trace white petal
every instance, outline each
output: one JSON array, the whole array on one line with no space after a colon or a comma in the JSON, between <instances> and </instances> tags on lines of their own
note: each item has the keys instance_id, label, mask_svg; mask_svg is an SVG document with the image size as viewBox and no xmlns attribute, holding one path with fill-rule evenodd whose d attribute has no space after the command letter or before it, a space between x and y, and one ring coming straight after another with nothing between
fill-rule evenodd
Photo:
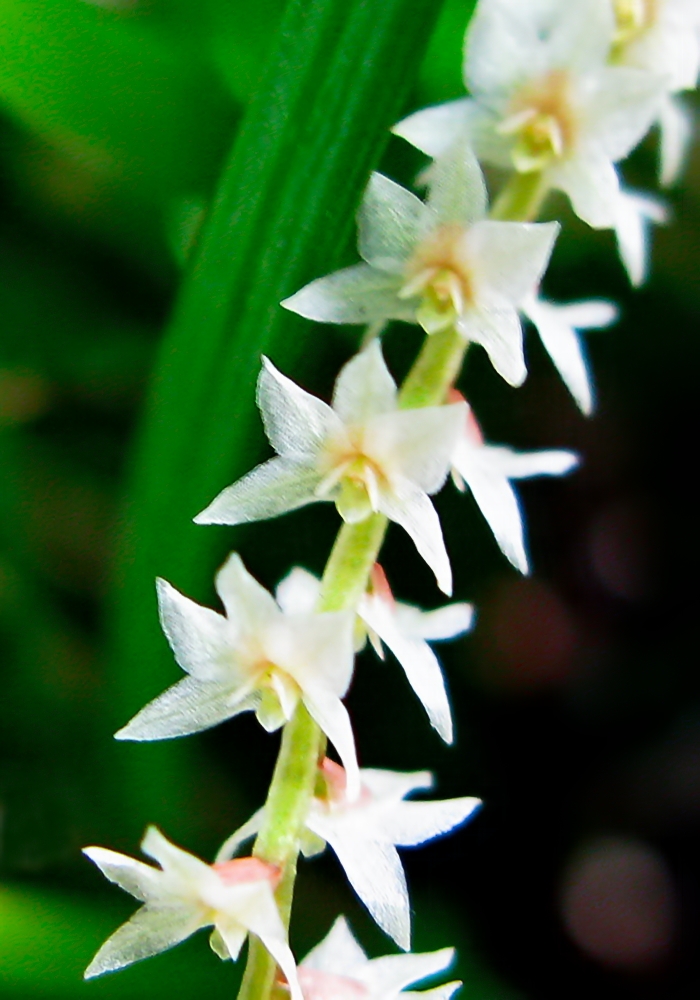
<instances>
[{"instance_id":1,"label":"white petal","mask_svg":"<svg viewBox=\"0 0 700 1000\"><path fill-rule=\"evenodd\" d=\"M379 926L404 950L410 949L410 916L408 894L403 868L397 852L392 845L363 839L353 830L333 831L328 830L327 835L321 832L337 856L351 885Z\"/></svg>"},{"instance_id":2,"label":"white petal","mask_svg":"<svg viewBox=\"0 0 700 1000\"><path fill-rule=\"evenodd\" d=\"M518 479L536 477L546 475L565 475L579 464L579 458L575 453L564 450L543 450L520 452L507 447L497 446L485 446L483 454L492 468L510 479Z\"/></svg>"},{"instance_id":3,"label":"white petal","mask_svg":"<svg viewBox=\"0 0 700 1000\"><path fill-rule=\"evenodd\" d=\"M575 213L585 222L594 228L614 228L619 196L619 181L614 167L610 159L598 151L587 151L586 155L573 158L549 172L552 186L560 188L569 196Z\"/></svg>"},{"instance_id":4,"label":"white petal","mask_svg":"<svg viewBox=\"0 0 700 1000\"><path fill-rule=\"evenodd\" d=\"M658 114L660 103L666 91L666 82L664 77L627 67L602 67L592 76L590 92L586 96L586 108L585 113L588 118L589 141L609 159L613 162L625 158L646 134Z\"/></svg>"},{"instance_id":5,"label":"white petal","mask_svg":"<svg viewBox=\"0 0 700 1000\"><path fill-rule=\"evenodd\" d=\"M432 725L447 744L452 743L453 730L450 706L440 665L435 655L425 641L419 638L412 638L402 633L390 609L384 602L368 600L360 604L359 613L371 628L375 630L395 656L405 671L408 681L424 707Z\"/></svg>"},{"instance_id":6,"label":"white petal","mask_svg":"<svg viewBox=\"0 0 700 1000\"><path fill-rule=\"evenodd\" d=\"M169 841L156 826L148 826L141 844L141 851L159 863L164 872L163 881L172 885L174 890L180 890L183 885L192 890L202 878L209 878L212 869L198 858Z\"/></svg>"},{"instance_id":7,"label":"white petal","mask_svg":"<svg viewBox=\"0 0 700 1000\"><path fill-rule=\"evenodd\" d=\"M428 612L399 602L395 612L399 626L405 634L431 641L450 640L468 632L472 627L474 620L474 610L473 605L461 602L448 605Z\"/></svg>"},{"instance_id":8,"label":"white petal","mask_svg":"<svg viewBox=\"0 0 700 1000\"><path fill-rule=\"evenodd\" d=\"M493 293L487 298L483 293L477 307L464 313L457 323L458 330L465 339L479 344L485 349L496 372L509 384L517 387L523 383L527 374L523 350L523 335L521 323L516 309L509 299Z\"/></svg>"},{"instance_id":9,"label":"white petal","mask_svg":"<svg viewBox=\"0 0 700 1000\"><path fill-rule=\"evenodd\" d=\"M160 621L179 667L201 680L213 681L222 679L224 672L222 667L231 646L232 631L224 617L209 608L203 607L183 595L160 577L156 582Z\"/></svg>"},{"instance_id":10,"label":"white petal","mask_svg":"<svg viewBox=\"0 0 700 1000\"><path fill-rule=\"evenodd\" d=\"M305 690L303 701L309 713L334 746L339 756L346 773L346 792L348 800L353 801L358 797L360 790L360 777L354 738L348 713L340 699L317 687L313 691Z\"/></svg>"},{"instance_id":11,"label":"white petal","mask_svg":"<svg viewBox=\"0 0 700 1000\"><path fill-rule=\"evenodd\" d=\"M405 987L444 970L452 964L455 952L451 947L430 953L386 956L371 961L365 980L371 987L372 996L394 997ZM428 995L420 992L419 996Z\"/></svg>"},{"instance_id":12,"label":"white petal","mask_svg":"<svg viewBox=\"0 0 700 1000\"><path fill-rule=\"evenodd\" d=\"M160 894L160 881L163 874L152 866L114 851L98 847L83 848L83 853L96 865L109 880L118 885L141 902L146 902L151 899L156 899Z\"/></svg>"},{"instance_id":13,"label":"white petal","mask_svg":"<svg viewBox=\"0 0 700 1000\"><path fill-rule=\"evenodd\" d=\"M366 955L354 937L344 916L339 916L334 923L328 934L303 960L301 967L329 973L350 978L357 978L357 973L367 965Z\"/></svg>"},{"instance_id":14,"label":"white petal","mask_svg":"<svg viewBox=\"0 0 700 1000\"><path fill-rule=\"evenodd\" d=\"M342 698L348 689L352 676L354 661L354 626L355 616L353 611L338 611L289 617L283 627L271 634L266 647L270 660L285 670L296 682L303 692L315 690L322 686L329 696Z\"/></svg>"},{"instance_id":15,"label":"white petal","mask_svg":"<svg viewBox=\"0 0 700 1000\"><path fill-rule=\"evenodd\" d=\"M379 342L375 339L371 344L352 358L341 370L336 381L332 403L333 409L344 424L362 424L376 415L389 413L395 410L397 405L397 393L396 384L385 363Z\"/></svg>"},{"instance_id":16,"label":"white petal","mask_svg":"<svg viewBox=\"0 0 700 1000\"><path fill-rule=\"evenodd\" d=\"M487 212L487 196L485 183L482 172L471 146L464 138L459 138L435 162L428 172L429 184L429 193L428 204L441 224L457 224L466 225L482 219Z\"/></svg>"},{"instance_id":17,"label":"white petal","mask_svg":"<svg viewBox=\"0 0 700 1000\"><path fill-rule=\"evenodd\" d=\"M456 991L463 985L463 981L452 981L452 982L426 990L417 992L413 991L404 991L402 994L402 1000L428 1000L450 1000Z\"/></svg>"},{"instance_id":18,"label":"white petal","mask_svg":"<svg viewBox=\"0 0 700 1000\"><path fill-rule=\"evenodd\" d=\"M464 449L460 448L455 455L454 465L472 491L474 498L491 529L500 548L515 567L523 573L529 573L528 562L524 546L522 517L516 496L504 473L477 460Z\"/></svg>"},{"instance_id":19,"label":"white petal","mask_svg":"<svg viewBox=\"0 0 700 1000\"><path fill-rule=\"evenodd\" d=\"M263 365L257 382L257 403L261 412L267 436L274 449L282 456L297 461L307 461L313 458L324 445L328 437L338 432L340 426L337 417L326 403L304 390L290 379L280 373L268 359L263 356Z\"/></svg>"},{"instance_id":20,"label":"white petal","mask_svg":"<svg viewBox=\"0 0 700 1000\"><path fill-rule=\"evenodd\" d=\"M238 553L231 553L216 575L215 586L225 608L228 620L235 626L241 635L262 633L281 617L279 609L273 597L246 569Z\"/></svg>"},{"instance_id":21,"label":"white petal","mask_svg":"<svg viewBox=\"0 0 700 1000\"><path fill-rule=\"evenodd\" d=\"M424 559L435 575L438 586L448 597L452 592L452 573L437 512L426 494L406 479L401 482L392 484L395 489L383 491L381 497L380 512L404 528L413 541L420 556Z\"/></svg>"},{"instance_id":22,"label":"white petal","mask_svg":"<svg viewBox=\"0 0 700 1000\"><path fill-rule=\"evenodd\" d=\"M176 907L158 908L142 907L102 945L85 972L86 979L113 971L173 947L188 937L203 925L199 911Z\"/></svg>"},{"instance_id":23,"label":"white petal","mask_svg":"<svg viewBox=\"0 0 700 1000\"><path fill-rule=\"evenodd\" d=\"M643 283L647 275L649 247L649 228L652 222L661 223L666 220L666 212L663 203L652 197L621 189L619 198L615 229L619 253L633 286L637 287Z\"/></svg>"},{"instance_id":24,"label":"white petal","mask_svg":"<svg viewBox=\"0 0 700 1000\"><path fill-rule=\"evenodd\" d=\"M414 322L413 313L409 304L397 294L404 281L396 275L379 270L363 263L336 272L311 282L294 295L282 301L282 306L308 319L325 323L354 324L370 324L390 319L396 319Z\"/></svg>"},{"instance_id":25,"label":"white petal","mask_svg":"<svg viewBox=\"0 0 700 1000\"><path fill-rule=\"evenodd\" d=\"M308 571L300 567L294 567L283 579L278 585L275 591L275 597L279 606L285 614L290 615L308 614L313 613L317 605L320 593L320 580Z\"/></svg>"},{"instance_id":26,"label":"white petal","mask_svg":"<svg viewBox=\"0 0 700 1000\"><path fill-rule=\"evenodd\" d=\"M258 833L261 828L265 814L264 807L254 812L253 816L229 837L222 845L216 855L215 862L217 864L231 860L236 854L240 845Z\"/></svg>"},{"instance_id":27,"label":"white petal","mask_svg":"<svg viewBox=\"0 0 700 1000\"><path fill-rule=\"evenodd\" d=\"M669 186L677 180L684 166L692 136L693 119L689 109L679 99L669 96L661 105L658 118L660 130L660 181L663 187Z\"/></svg>"},{"instance_id":28,"label":"white petal","mask_svg":"<svg viewBox=\"0 0 700 1000\"><path fill-rule=\"evenodd\" d=\"M449 832L468 820L481 805L481 799L470 797L464 797L446 800L395 803L387 813L382 829L382 835L390 842L398 846L416 846Z\"/></svg>"},{"instance_id":29,"label":"white petal","mask_svg":"<svg viewBox=\"0 0 700 1000\"><path fill-rule=\"evenodd\" d=\"M469 253L473 257L480 282L484 282L488 287L514 304L519 304L533 289L538 283L547 266L560 227L558 223L520 223L485 220L473 226L469 232L468 241Z\"/></svg>"},{"instance_id":30,"label":"white petal","mask_svg":"<svg viewBox=\"0 0 700 1000\"><path fill-rule=\"evenodd\" d=\"M465 128L467 116L467 106L472 103L467 99L461 99L418 111L399 122L392 129L393 133L403 138L417 148L431 157L437 157L445 152Z\"/></svg>"},{"instance_id":31,"label":"white petal","mask_svg":"<svg viewBox=\"0 0 700 1000\"><path fill-rule=\"evenodd\" d=\"M228 683L200 681L195 678L187 677L161 694L142 709L121 729L115 734L115 738L121 740L147 741L172 738L206 730L253 707L251 700L251 687L247 685L236 690Z\"/></svg>"},{"instance_id":32,"label":"white petal","mask_svg":"<svg viewBox=\"0 0 700 1000\"><path fill-rule=\"evenodd\" d=\"M219 494L208 507L194 518L196 524L225 524L232 525L266 519L297 509L317 500L315 490L322 478L314 463L293 461L285 458L275 458L258 466Z\"/></svg>"},{"instance_id":33,"label":"white petal","mask_svg":"<svg viewBox=\"0 0 700 1000\"><path fill-rule=\"evenodd\" d=\"M432 773L428 771L412 772L397 772L384 769L362 768L361 773L362 785L370 791L373 799L386 801L390 800L398 802L408 795L416 791L429 789L433 787L434 781Z\"/></svg>"},{"instance_id":34,"label":"white petal","mask_svg":"<svg viewBox=\"0 0 700 1000\"><path fill-rule=\"evenodd\" d=\"M377 269L399 275L403 274L404 265L413 252L430 221L430 214L420 199L397 183L379 173L374 172L371 177L358 214L358 250L364 260Z\"/></svg>"},{"instance_id":35,"label":"white petal","mask_svg":"<svg viewBox=\"0 0 700 1000\"><path fill-rule=\"evenodd\" d=\"M377 463L391 481L394 475L410 480L414 486L429 494L437 492L445 482L449 469L450 457L465 423L466 411L464 403L455 403L450 405L403 410L377 417L369 424L365 435L367 454L377 459Z\"/></svg>"}]
</instances>

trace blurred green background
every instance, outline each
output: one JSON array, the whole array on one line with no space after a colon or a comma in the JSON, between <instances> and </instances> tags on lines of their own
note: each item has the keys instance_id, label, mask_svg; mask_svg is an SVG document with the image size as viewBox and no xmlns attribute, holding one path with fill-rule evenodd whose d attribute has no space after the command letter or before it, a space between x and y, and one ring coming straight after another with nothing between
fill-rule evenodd
<instances>
[{"instance_id":1,"label":"blurred green background","mask_svg":"<svg viewBox=\"0 0 700 1000\"><path fill-rule=\"evenodd\" d=\"M243 120L259 122L286 98L270 86L284 1L178 0L0 0L0 997L233 996L239 971L211 956L203 936L138 967L87 985L79 977L98 945L133 909L132 900L106 884L78 852L93 842L135 855L145 824L156 821L175 842L205 857L262 802L277 744L246 717L189 740L155 746L116 745L110 734L179 673L157 628L153 577L157 572L202 602L213 602L211 571L233 546L265 584L272 587L294 561L320 571L338 523L329 504L244 530L190 527L189 519L218 490L265 453L251 389L261 346L311 390L328 395L337 367L357 348L357 329L321 330L277 311L278 293L237 247L241 219L208 209L221 176L232 204L246 204L258 167L250 151L260 142L260 189L281 190L275 220L296 200L281 167L266 172L264 152L277 136L243 131L232 169L226 158ZM584 466L571 480L523 485L535 577L523 581L505 565L471 501L447 490L439 502L461 599L475 600L480 617L474 635L443 651L459 727L456 749L440 747L394 665L362 657L349 701L364 765L437 771L441 794L481 794L487 805L471 826L438 846L406 853L418 949L456 944L469 1000L600 995L671 998L697 996L698 966L693 942L699 924L700 700L694 643L696 629L697 499L691 481L698 360L700 157L695 149L684 184L668 195L674 223L654 234L652 278L641 292L630 292L609 234L590 234L556 203L566 221L545 290L554 298L610 297L622 304L619 326L588 336L600 404L593 420L581 419L530 332L527 343L531 377L517 393L498 381L480 354L471 359L462 383L490 439L527 447L579 448ZM461 94L460 50L470 2L415 3L416 25L392 42L407 65L400 88L387 68L387 99L365 129L370 137L402 112ZM287 289L355 258L350 216L367 172L382 151L368 144L359 177L339 158L338 177L347 171L347 211L329 214L337 194L319 166L318 236L301 232ZM343 910L373 955L389 949L352 897L332 859L303 867L292 943L301 956ZM231 233L238 298L193 330L194 286L206 301L214 236ZM431 580L400 534L391 532L384 562L402 597L431 606L437 602ZM396 326L385 340L389 363L400 376L420 344L416 330ZM383 152L382 169L408 185L424 163L394 139ZM651 136L624 169L631 184L653 185L656 139ZM318 100L348 116L346 146L364 119L336 82ZM196 354L217 325L240 338L230 353ZM332 81L370 78L340 57ZM265 260L252 220L245 246ZM272 331L245 351L245 330ZM270 268L288 252L271 237ZM381 55L366 39L368 67ZM358 24L374 5L356 3ZM309 33L319 4L308 1Z\"/></svg>"}]
</instances>

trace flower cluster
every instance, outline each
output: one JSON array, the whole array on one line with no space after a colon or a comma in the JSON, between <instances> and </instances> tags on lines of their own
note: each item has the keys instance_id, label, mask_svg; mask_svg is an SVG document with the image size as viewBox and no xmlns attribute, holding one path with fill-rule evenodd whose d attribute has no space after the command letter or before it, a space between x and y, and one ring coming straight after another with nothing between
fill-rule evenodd
<instances>
[{"instance_id":1,"label":"flower cluster","mask_svg":"<svg viewBox=\"0 0 700 1000\"><path fill-rule=\"evenodd\" d=\"M646 270L646 229L665 216L659 201L621 187L617 165L656 123L661 129L662 181L676 178L689 125L677 95L696 84L700 60L700 8L692 0L480 0L466 35L464 73L470 97L415 113L393 129L434 159L424 174L425 201L378 172L371 176L358 216L359 263L311 282L281 303L285 308L320 323L367 325L364 347L340 369L330 404L305 391L264 358L257 385L257 402L274 456L222 491L194 520L199 524L236 524L268 519L323 500L335 503L342 525L321 580L296 566L270 594L232 553L215 579L224 614L201 606L161 579L157 585L161 625L184 677L145 707L115 735L124 740L159 740L196 733L250 710L268 732L283 729L280 755L265 804L223 844L211 866L176 847L151 827L141 846L160 868L94 846L85 852L104 874L144 904L99 950L85 975L99 975L171 947L201 927L212 927L211 944L218 957L236 959L247 935L253 937L242 998L266 1000L273 985L296 1000L394 1000L406 986L446 968L452 951L367 959L342 917L297 969L278 902L282 886L288 903L299 851L309 858L330 847L373 919L403 950L410 950L409 891L397 847L419 845L466 823L481 803L475 797L406 800L432 787L432 775L360 767L351 720L343 701L352 679L356 652L369 643L382 659L388 650L399 663L434 729L448 745L455 738L447 684L431 643L468 633L475 617L471 605L457 601L427 612L396 599L378 558L389 522L400 525L446 595L452 594L452 569L433 497L450 479L460 492L470 491L502 554L522 573L529 572L522 512L511 482L528 477L566 475L578 459L566 450L520 451L486 442L472 407L455 386L470 345L483 348L496 372L513 387L527 378L522 320L532 324L583 414L593 410L593 394L580 331L612 324L616 307L596 299L558 306L540 292L560 224L534 221L549 190L562 190L584 223L614 230L632 282L641 282ZM385 361L379 336L393 320L417 325L426 333L420 355L399 389ZM505 182L490 210L480 159L504 171ZM429 990L429 995L448 1000L458 983ZM236 857L244 842L256 835L252 857Z\"/></svg>"}]
</instances>

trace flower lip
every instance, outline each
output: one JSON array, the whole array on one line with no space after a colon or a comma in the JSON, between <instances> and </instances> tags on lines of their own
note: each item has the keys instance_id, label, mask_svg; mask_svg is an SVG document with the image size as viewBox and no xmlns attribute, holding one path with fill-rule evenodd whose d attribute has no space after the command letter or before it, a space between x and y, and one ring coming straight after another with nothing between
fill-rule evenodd
<instances>
[{"instance_id":1,"label":"flower lip","mask_svg":"<svg viewBox=\"0 0 700 1000\"><path fill-rule=\"evenodd\" d=\"M636 39L655 24L659 15L659 0L613 0L613 8L616 25L612 43L617 47L623 47Z\"/></svg>"},{"instance_id":2,"label":"flower lip","mask_svg":"<svg viewBox=\"0 0 700 1000\"><path fill-rule=\"evenodd\" d=\"M495 129L502 135L513 136L516 141L510 153L516 170L522 173L542 170L555 160L561 160L573 150L577 140L577 126L570 75L564 70L555 69L517 91L511 102L506 116Z\"/></svg>"},{"instance_id":3,"label":"flower lip","mask_svg":"<svg viewBox=\"0 0 700 1000\"><path fill-rule=\"evenodd\" d=\"M397 294L399 298L406 299L422 295L422 304L418 307L417 318L429 334L454 322L475 299L472 269L465 248L465 226L457 224L445 224L438 227L419 244L415 252L406 265L406 282Z\"/></svg>"}]
</instances>

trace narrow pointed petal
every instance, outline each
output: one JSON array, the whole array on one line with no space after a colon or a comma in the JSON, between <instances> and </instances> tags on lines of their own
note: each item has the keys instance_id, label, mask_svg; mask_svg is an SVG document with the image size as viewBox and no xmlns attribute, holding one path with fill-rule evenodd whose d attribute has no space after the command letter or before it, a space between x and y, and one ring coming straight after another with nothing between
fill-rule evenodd
<instances>
[{"instance_id":1,"label":"narrow pointed petal","mask_svg":"<svg viewBox=\"0 0 700 1000\"><path fill-rule=\"evenodd\" d=\"M517 305L531 292L539 282L547 266L560 227L558 223L520 223L485 220L473 226L469 233L468 242L470 251L478 265L479 278L486 283L490 289Z\"/></svg>"},{"instance_id":2,"label":"narrow pointed petal","mask_svg":"<svg viewBox=\"0 0 700 1000\"><path fill-rule=\"evenodd\" d=\"M239 848L244 842L257 834L261 828L265 813L264 808L261 808L254 813L246 823L245 823L228 838L222 845L217 853L214 864L218 864L232 859L236 854Z\"/></svg>"},{"instance_id":3,"label":"narrow pointed petal","mask_svg":"<svg viewBox=\"0 0 700 1000\"><path fill-rule=\"evenodd\" d=\"M152 866L114 851L98 847L88 847L83 849L83 853L97 866L108 879L143 903L159 897L162 874Z\"/></svg>"},{"instance_id":4,"label":"narrow pointed petal","mask_svg":"<svg viewBox=\"0 0 700 1000\"><path fill-rule=\"evenodd\" d=\"M382 769L362 768L361 773L362 784L371 792L374 799L392 799L398 802L415 791L424 791L432 788L434 784L433 774L429 771L411 772L398 772Z\"/></svg>"},{"instance_id":5,"label":"narrow pointed petal","mask_svg":"<svg viewBox=\"0 0 700 1000\"><path fill-rule=\"evenodd\" d=\"M187 677L164 692L148 704L125 726L115 734L115 738L121 740L147 741L172 738L206 730L252 707L250 685L232 691L231 683L209 682Z\"/></svg>"},{"instance_id":6,"label":"narrow pointed petal","mask_svg":"<svg viewBox=\"0 0 700 1000\"><path fill-rule=\"evenodd\" d=\"M356 752L354 735L346 708L340 699L316 687L312 691L306 690L302 699L309 713L336 749L346 773L346 793L349 801L354 801L360 794L360 775Z\"/></svg>"},{"instance_id":7,"label":"narrow pointed petal","mask_svg":"<svg viewBox=\"0 0 700 1000\"><path fill-rule=\"evenodd\" d=\"M663 187L668 187L676 182L685 164L692 136L692 116L680 99L669 96L661 104L658 119L660 130L660 182Z\"/></svg>"},{"instance_id":8,"label":"narrow pointed petal","mask_svg":"<svg viewBox=\"0 0 700 1000\"><path fill-rule=\"evenodd\" d=\"M658 115L666 88L666 78L645 71L629 67L609 66L598 69L595 74L595 87L587 96L587 114L595 124L595 145L613 163L626 157L645 135Z\"/></svg>"},{"instance_id":9,"label":"narrow pointed petal","mask_svg":"<svg viewBox=\"0 0 700 1000\"><path fill-rule=\"evenodd\" d=\"M395 848L389 844L363 839L353 830L323 832L319 830L336 854L353 888L379 926L406 952L410 947L410 917L408 893L403 868Z\"/></svg>"},{"instance_id":10,"label":"narrow pointed petal","mask_svg":"<svg viewBox=\"0 0 700 1000\"><path fill-rule=\"evenodd\" d=\"M320 580L302 567L294 567L283 579L278 585L275 592L276 601L284 613L288 615L300 615L312 613L316 608L320 592Z\"/></svg>"},{"instance_id":11,"label":"narrow pointed petal","mask_svg":"<svg viewBox=\"0 0 700 1000\"><path fill-rule=\"evenodd\" d=\"M423 611L408 605L398 604L396 610L397 620L402 631L408 635L430 641L441 641L453 639L467 632L472 628L475 614L473 605L461 601L430 611Z\"/></svg>"},{"instance_id":12,"label":"narrow pointed petal","mask_svg":"<svg viewBox=\"0 0 700 1000\"><path fill-rule=\"evenodd\" d=\"M141 850L159 864L165 874L161 879L165 882L170 882L173 875L185 884L196 885L198 880L209 875L210 867L198 858L174 844L165 837L157 827L151 825L147 829L141 844Z\"/></svg>"},{"instance_id":13,"label":"narrow pointed petal","mask_svg":"<svg viewBox=\"0 0 700 1000\"><path fill-rule=\"evenodd\" d=\"M519 452L506 447L496 446L485 446L486 455L493 470L505 476L509 479L519 479L543 476L564 475L576 467L579 463L579 458L575 453L565 450L543 450L524 452Z\"/></svg>"},{"instance_id":14,"label":"narrow pointed petal","mask_svg":"<svg viewBox=\"0 0 700 1000\"><path fill-rule=\"evenodd\" d=\"M403 478L411 481L414 486L429 494L437 492L445 482L449 470L450 458L464 425L466 411L464 402L449 405L397 411L376 417L367 430L368 448L372 454L377 456L382 467L391 475L392 467Z\"/></svg>"},{"instance_id":15,"label":"narrow pointed petal","mask_svg":"<svg viewBox=\"0 0 700 1000\"><path fill-rule=\"evenodd\" d=\"M359 970L367 965L366 955L354 937L344 916L339 916L334 923L329 933L304 959L302 963L302 967L351 978L356 977Z\"/></svg>"},{"instance_id":16,"label":"narrow pointed petal","mask_svg":"<svg viewBox=\"0 0 700 1000\"><path fill-rule=\"evenodd\" d=\"M405 140L430 157L436 158L444 154L460 133L464 132L467 120L467 109L472 102L466 98L423 109L413 114L393 126L392 132Z\"/></svg>"},{"instance_id":17,"label":"narrow pointed petal","mask_svg":"<svg viewBox=\"0 0 700 1000\"><path fill-rule=\"evenodd\" d=\"M413 323L413 311L408 303L397 295L403 283L402 278L392 273L379 270L364 263L349 267L313 281L294 295L282 301L282 306L308 319L325 323L350 324L371 324L391 319L398 319Z\"/></svg>"},{"instance_id":18,"label":"narrow pointed petal","mask_svg":"<svg viewBox=\"0 0 700 1000\"><path fill-rule=\"evenodd\" d=\"M429 186L428 206L434 212L439 224L457 224L466 226L484 218L487 210L487 194L483 174L471 146L465 137L459 137L442 156L438 158L428 172Z\"/></svg>"},{"instance_id":19,"label":"narrow pointed petal","mask_svg":"<svg viewBox=\"0 0 700 1000\"><path fill-rule=\"evenodd\" d=\"M407 637L398 627L391 610L379 601L364 601L359 608L360 615L390 649L403 668L409 682L425 709L432 725L447 744L453 743L453 730L451 711L441 667L435 655L423 639Z\"/></svg>"},{"instance_id":20,"label":"narrow pointed petal","mask_svg":"<svg viewBox=\"0 0 700 1000\"><path fill-rule=\"evenodd\" d=\"M340 426L338 419L329 406L317 397L310 394L277 370L267 358L263 357L263 365L258 379L257 400L269 441L279 455L298 461L304 461L317 454L331 434L337 433Z\"/></svg>"},{"instance_id":21,"label":"narrow pointed petal","mask_svg":"<svg viewBox=\"0 0 700 1000\"><path fill-rule=\"evenodd\" d=\"M460 447L455 457L454 462L455 466L472 491L475 500L493 533L500 548L515 567L525 574L530 571L524 545L522 517L516 496L506 477L502 472L489 468L487 464L476 461Z\"/></svg>"},{"instance_id":22,"label":"narrow pointed petal","mask_svg":"<svg viewBox=\"0 0 700 1000\"><path fill-rule=\"evenodd\" d=\"M593 228L614 228L618 205L619 193L619 181L615 168L610 160L598 151L589 151L585 157L581 156L564 163L551 172L552 185L561 189L569 196L574 210L581 219Z\"/></svg>"},{"instance_id":23,"label":"narrow pointed petal","mask_svg":"<svg viewBox=\"0 0 700 1000\"><path fill-rule=\"evenodd\" d=\"M344 697L351 681L354 663L354 630L355 616L352 610L300 616L288 620L284 632L273 633L269 645L269 651L274 662L284 663L286 670L304 692L317 689L321 683L328 694L338 698Z\"/></svg>"},{"instance_id":24,"label":"narrow pointed petal","mask_svg":"<svg viewBox=\"0 0 700 1000\"><path fill-rule=\"evenodd\" d=\"M418 552L428 565L435 575L438 586L449 597L452 592L452 573L437 512L426 494L417 488L408 480L393 485L395 489L383 491L381 496L380 511L403 528L409 534Z\"/></svg>"},{"instance_id":25,"label":"narrow pointed petal","mask_svg":"<svg viewBox=\"0 0 700 1000\"><path fill-rule=\"evenodd\" d=\"M295 461L284 458L274 458L257 467L220 493L209 506L194 518L196 524L224 524L233 525L267 519L302 507L317 500L315 491L322 478L315 463Z\"/></svg>"},{"instance_id":26,"label":"narrow pointed petal","mask_svg":"<svg viewBox=\"0 0 700 1000\"><path fill-rule=\"evenodd\" d=\"M335 385L332 403L335 412L345 424L361 424L380 414L392 413L396 408L397 390L396 384L385 363L379 342L375 340L367 347L356 355L342 368Z\"/></svg>"},{"instance_id":27,"label":"narrow pointed petal","mask_svg":"<svg viewBox=\"0 0 700 1000\"><path fill-rule=\"evenodd\" d=\"M402 995L402 1000L451 1000L456 991L463 986L463 981L452 981L452 982L426 990L417 991L404 991Z\"/></svg>"},{"instance_id":28,"label":"narrow pointed petal","mask_svg":"<svg viewBox=\"0 0 700 1000\"><path fill-rule=\"evenodd\" d=\"M222 664L225 659L230 643L230 628L223 616L208 608L203 607L186 597L160 577L156 582L160 621L179 667L199 680L208 681L220 680L222 676Z\"/></svg>"},{"instance_id":29,"label":"narrow pointed petal","mask_svg":"<svg viewBox=\"0 0 700 1000\"><path fill-rule=\"evenodd\" d=\"M631 284L635 287L639 287L647 277L650 239L650 227L652 223L660 224L666 221L667 213L664 204L655 198L628 191L621 190L618 205L615 228L619 254L628 274Z\"/></svg>"},{"instance_id":30,"label":"narrow pointed petal","mask_svg":"<svg viewBox=\"0 0 700 1000\"><path fill-rule=\"evenodd\" d=\"M481 805L481 800L473 797L454 798L456 799L396 803L388 814L382 826L382 833L391 842L398 846L416 846L434 838L444 835L470 819Z\"/></svg>"},{"instance_id":31,"label":"narrow pointed petal","mask_svg":"<svg viewBox=\"0 0 700 1000\"><path fill-rule=\"evenodd\" d=\"M227 559L216 575L215 585L218 594L225 608L228 621L235 627L241 635L261 633L279 618L279 610L273 597L246 569L240 556L234 552ZM228 663L232 660L229 650Z\"/></svg>"},{"instance_id":32,"label":"narrow pointed petal","mask_svg":"<svg viewBox=\"0 0 700 1000\"><path fill-rule=\"evenodd\" d=\"M401 275L406 261L411 255L430 221L430 215L424 203L416 196L384 175L374 172L371 177L358 214L358 249L361 256L366 262L379 270Z\"/></svg>"},{"instance_id":33,"label":"narrow pointed petal","mask_svg":"<svg viewBox=\"0 0 700 1000\"><path fill-rule=\"evenodd\" d=\"M198 911L172 907L156 908L142 907L103 944L86 970L84 976L88 979L123 967L171 948L187 938L203 925L201 915Z\"/></svg>"},{"instance_id":34,"label":"narrow pointed petal","mask_svg":"<svg viewBox=\"0 0 700 1000\"><path fill-rule=\"evenodd\" d=\"M477 307L466 312L459 320L457 326L460 333L465 339L479 344L485 349L496 372L510 385L517 387L523 383L527 375L523 350L523 332L517 310L507 298L492 293L488 298L483 297Z\"/></svg>"},{"instance_id":35,"label":"narrow pointed petal","mask_svg":"<svg viewBox=\"0 0 700 1000\"><path fill-rule=\"evenodd\" d=\"M430 953L384 956L372 961L367 980L371 983L373 995L384 996L394 996L407 986L434 975L449 967L454 959L454 949L446 948Z\"/></svg>"}]
</instances>

